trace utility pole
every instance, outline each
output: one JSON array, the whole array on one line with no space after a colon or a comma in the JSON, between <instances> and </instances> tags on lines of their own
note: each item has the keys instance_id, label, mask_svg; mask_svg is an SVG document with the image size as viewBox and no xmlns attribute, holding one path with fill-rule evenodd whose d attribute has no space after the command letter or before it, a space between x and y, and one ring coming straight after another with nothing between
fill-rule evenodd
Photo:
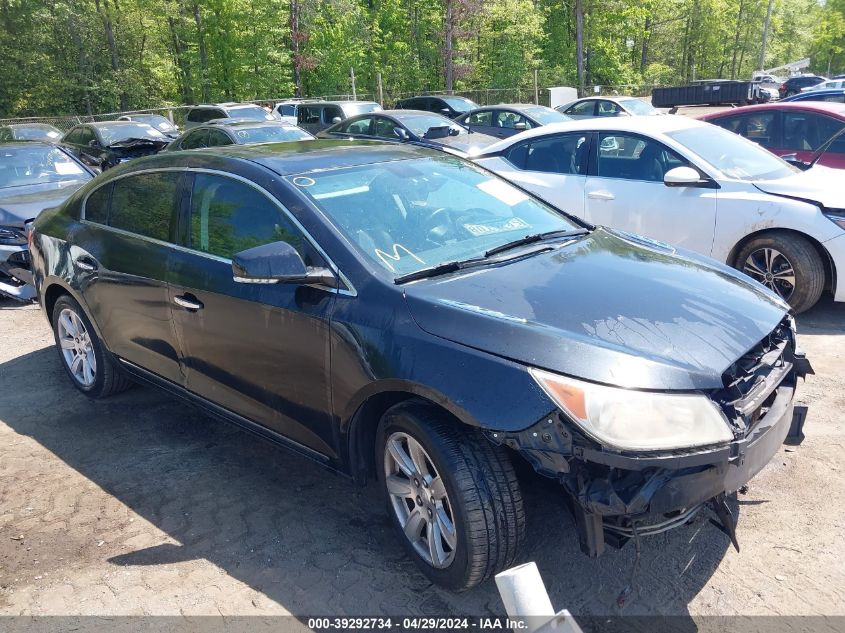
<instances>
[{"instance_id":1,"label":"utility pole","mask_svg":"<svg viewBox=\"0 0 845 633\"><path fill-rule=\"evenodd\" d=\"M535 66L534 71L534 101L535 105L539 105L539 99L538 76L538 70Z\"/></svg>"},{"instance_id":2,"label":"utility pole","mask_svg":"<svg viewBox=\"0 0 845 633\"><path fill-rule=\"evenodd\" d=\"M383 97L383 89L382 76L380 72L377 75L378 99L379 104L383 107L384 106Z\"/></svg>"},{"instance_id":3,"label":"utility pole","mask_svg":"<svg viewBox=\"0 0 845 633\"><path fill-rule=\"evenodd\" d=\"M583 98L585 89L584 47L584 17L583 0L575 0L576 28L576 63L578 86L578 96Z\"/></svg>"},{"instance_id":4,"label":"utility pole","mask_svg":"<svg viewBox=\"0 0 845 633\"><path fill-rule=\"evenodd\" d=\"M350 74L351 78L352 94L353 100L357 100L356 88L355 77L354 68L351 68L351 72Z\"/></svg>"},{"instance_id":5,"label":"utility pole","mask_svg":"<svg viewBox=\"0 0 845 633\"><path fill-rule=\"evenodd\" d=\"M765 63L767 44L768 35L773 4L773 0L768 0L768 5L764 25L762 40L762 44L759 63L759 70L763 71L765 68Z\"/></svg>"}]
</instances>

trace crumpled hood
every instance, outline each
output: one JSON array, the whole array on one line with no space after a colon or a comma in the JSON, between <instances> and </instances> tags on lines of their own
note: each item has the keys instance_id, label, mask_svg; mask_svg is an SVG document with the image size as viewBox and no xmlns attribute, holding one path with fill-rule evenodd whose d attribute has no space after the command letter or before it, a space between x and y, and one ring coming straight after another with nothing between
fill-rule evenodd
<instances>
[{"instance_id":1,"label":"crumpled hood","mask_svg":"<svg viewBox=\"0 0 845 633\"><path fill-rule=\"evenodd\" d=\"M841 184L842 170L833 169L820 165L816 165L809 170L791 175L785 178L768 181L755 181L754 185L762 191L771 194L801 199L820 204L829 209L845 209L845 188Z\"/></svg>"},{"instance_id":2,"label":"crumpled hood","mask_svg":"<svg viewBox=\"0 0 845 633\"><path fill-rule=\"evenodd\" d=\"M0 188L0 225L24 228L25 222L35 218L42 210L59 205L91 178L87 178L83 180L76 180L20 186Z\"/></svg>"},{"instance_id":3,"label":"crumpled hood","mask_svg":"<svg viewBox=\"0 0 845 633\"><path fill-rule=\"evenodd\" d=\"M756 345L782 320L789 307L760 285L732 269L702 257L599 229L587 236L554 251L541 253L516 261L408 284L405 288L406 300L414 320L428 333L534 367L599 382L640 389L710 389L723 387L721 375L735 360Z\"/></svg>"}]
</instances>

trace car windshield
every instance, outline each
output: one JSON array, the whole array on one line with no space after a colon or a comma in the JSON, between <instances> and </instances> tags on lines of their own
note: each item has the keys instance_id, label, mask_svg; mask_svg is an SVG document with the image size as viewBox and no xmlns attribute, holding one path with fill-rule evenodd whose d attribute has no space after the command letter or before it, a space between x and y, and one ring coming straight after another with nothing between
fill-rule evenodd
<instances>
[{"instance_id":1,"label":"car windshield","mask_svg":"<svg viewBox=\"0 0 845 633\"><path fill-rule=\"evenodd\" d=\"M175 125L169 121L166 117L158 115L142 115L136 116L131 120L148 124L165 133L177 131Z\"/></svg>"},{"instance_id":2,"label":"car windshield","mask_svg":"<svg viewBox=\"0 0 845 633\"><path fill-rule=\"evenodd\" d=\"M273 119L273 115L259 106L243 106L229 109L228 113L230 117L261 121Z\"/></svg>"},{"instance_id":3,"label":"car windshield","mask_svg":"<svg viewBox=\"0 0 845 633\"><path fill-rule=\"evenodd\" d=\"M59 130L51 126L45 125L32 125L34 126L18 127L14 129L14 135L17 140L40 140L57 141L61 138L62 134Z\"/></svg>"},{"instance_id":4,"label":"car windshield","mask_svg":"<svg viewBox=\"0 0 845 633\"><path fill-rule=\"evenodd\" d=\"M538 106L534 107L530 107L520 108L520 112L544 125L561 122L570 121L570 117L550 108L547 108L543 106Z\"/></svg>"},{"instance_id":5,"label":"car windshield","mask_svg":"<svg viewBox=\"0 0 845 633\"><path fill-rule=\"evenodd\" d=\"M435 114L402 114L395 117L407 128L418 137L424 136L429 129L446 126L453 130L456 130L458 134L464 134L468 133L465 128L455 123L449 118Z\"/></svg>"},{"instance_id":6,"label":"car windshield","mask_svg":"<svg viewBox=\"0 0 845 633\"><path fill-rule=\"evenodd\" d=\"M342 104L343 111L347 118L360 114L365 114L382 110L382 107L377 103L372 103L366 102L364 103L348 103Z\"/></svg>"},{"instance_id":7,"label":"car windshield","mask_svg":"<svg viewBox=\"0 0 845 633\"><path fill-rule=\"evenodd\" d=\"M667 133L667 135L699 156L730 178L749 181L778 179L791 175L799 170L773 154L741 136L714 125L689 128Z\"/></svg>"},{"instance_id":8,"label":"car windshield","mask_svg":"<svg viewBox=\"0 0 845 633\"><path fill-rule=\"evenodd\" d=\"M162 132L145 123L140 123L129 122L111 126L100 126L98 129L105 145L107 146L130 139L148 139L158 141L166 140Z\"/></svg>"},{"instance_id":9,"label":"car windshield","mask_svg":"<svg viewBox=\"0 0 845 633\"><path fill-rule=\"evenodd\" d=\"M651 104L639 99L634 98L630 99L620 100L620 103L623 107L636 115L651 115L658 114L658 112Z\"/></svg>"},{"instance_id":10,"label":"car windshield","mask_svg":"<svg viewBox=\"0 0 845 633\"><path fill-rule=\"evenodd\" d=\"M336 227L371 260L396 277L447 262L483 256L486 251L530 234L581 228L566 217L503 180L466 161L445 155L440 156L379 163L289 177L288 180L316 204Z\"/></svg>"},{"instance_id":11,"label":"car windshield","mask_svg":"<svg viewBox=\"0 0 845 633\"><path fill-rule=\"evenodd\" d=\"M234 128L232 132L236 137L239 144L244 144L306 140L314 138L311 134L297 127L290 125L268 125L260 127Z\"/></svg>"},{"instance_id":12,"label":"car windshield","mask_svg":"<svg viewBox=\"0 0 845 633\"><path fill-rule=\"evenodd\" d=\"M461 112L465 112L480 107L475 103L468 99L460 97L442 97L447 104L456 111Z\"/></svg>"},{"instance_id":13,"label":"car windshield","mask_svg":"<svg viewBox=\"0 0 845 633\"><path fill-rule=\"evenodd\" d=\"M87 180L92 176L64 152L56 148L39 146L30 147L3 147L0 151L0 188L66 181Z\"/></svg>"}]
</instances>

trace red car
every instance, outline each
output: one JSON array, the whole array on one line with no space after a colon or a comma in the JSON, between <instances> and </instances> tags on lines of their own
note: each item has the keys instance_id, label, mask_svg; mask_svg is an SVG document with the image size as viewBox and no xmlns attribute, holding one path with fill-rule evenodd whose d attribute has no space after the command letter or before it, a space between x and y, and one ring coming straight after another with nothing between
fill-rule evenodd
<instances>
[{"instance_id":1,"label":"red car","mask_svg":"<svg viewBox=\"0 0 845 633\"><path fill-rule=\"evenodd\" d=\"M704 120L739 134L782 156L793 154L800 160L808 163L813 161L815 152L845 126L845 104L826 102L811 102L807 101L756 105L737 108L700 117ZM823 151L817 162L828 167L845 169L845 135L841 135Z\"/></svg>"}]
</instances>

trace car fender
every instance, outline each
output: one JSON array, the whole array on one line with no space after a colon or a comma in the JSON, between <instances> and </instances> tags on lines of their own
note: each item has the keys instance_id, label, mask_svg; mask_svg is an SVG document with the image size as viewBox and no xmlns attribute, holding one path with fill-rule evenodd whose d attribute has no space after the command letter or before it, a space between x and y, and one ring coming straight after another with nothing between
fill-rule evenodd
<instances>
[{"instance_id":1,"label":"car fender","mask_svg":"<svg viewBox=\"0 0 845 633\"><path fill-rule=\"evenodd\" d=\"M712 253L713 258L731 265L738 248L749 236L772 230L787 230L802 234L821 244L841 234L841 230L823 215L819 207L808 202L765 193L748 186L748 188L724 186L718 193L716 227Z\"/></svg>"}]
</instances>

